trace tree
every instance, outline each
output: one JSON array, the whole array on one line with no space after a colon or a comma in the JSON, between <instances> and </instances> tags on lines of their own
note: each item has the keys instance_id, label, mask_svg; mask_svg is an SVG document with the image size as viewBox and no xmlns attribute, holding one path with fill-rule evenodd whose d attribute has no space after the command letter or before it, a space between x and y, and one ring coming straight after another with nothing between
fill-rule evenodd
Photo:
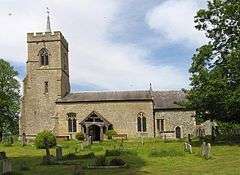
<instances>
[{"instance_id":1,"label":"tree","mask_svg":"<svg viewBox=\"0 0 240 175\"><path fill-rule=\"evenodd\" d=\"M192 63L189 71L191 74L191 84L192 88L188 91L187 96L188 101L183 104L189 108L197 110L197 119L203 120L210 119L208 118L226 122L240 122L240 36L240 0L214 0L212 1L208 1L208 8L199 10L195 17L196 29L205 32L206 36L209 40L208 44L203 45L202 47L198 48L192 59Z\"/></svg>"},{"instance_id":2,"label":"tree","mask_svg":"<svg viewBox=\"0 0 240 175\"><path fill-rule=\"evenodd\" d=\"M19 83L16 78L18 74L10 64L2 59L0 59L0 139L2 139L2 133L5 132L10 132L16 134L18 131L18 117L19 109L20 97L19 93L20 91L20 87Z\"/></svg>"}]
</instances>

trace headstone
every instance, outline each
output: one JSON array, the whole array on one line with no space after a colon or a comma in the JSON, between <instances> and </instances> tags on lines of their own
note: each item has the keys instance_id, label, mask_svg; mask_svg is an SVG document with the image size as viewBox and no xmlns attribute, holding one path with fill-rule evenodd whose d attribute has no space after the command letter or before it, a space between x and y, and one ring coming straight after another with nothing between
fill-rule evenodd
<instances>
[{"instance_id":1,"label":"headstone","mask_svg":"<svg viewBox=\"0 0 240 175\"><path fill-rule=\"evenodd\" d=\"M12 171L12 165L10 161L11 160L6 159L4 160L3 161L2 166L3 164L2 168L3 172L2 170L2 174L7 173L9 173L9 175Z\"/></svg>"},{"instance_id":2,"label":"headstone","mask_svg":"<svg viewBox=\"0 0 240 175\"><path fill-rule=\"evenodd\" d=\"M7 158L6 155L7 154L3 151L4 152L0 152L0 160L3 160Z\"/></svg>"},{"instance_id":3,"label":"headstone","mask_svg":"<svg viewBox=\"0 0 240 175\"><path fill-rule=\"evenodd\" d=\"M56 149L56 160L59 160L57 161L62 160L62 147L61 146L57 146Z\"/></svg>"},{"instance_id":4,"label":"headstone","mask_svg":"<svg viewBox=\"0 0 240 175\"><path fill-rule=\"evenodd\" d=\"M192 148L191 144L188 144L188 149L190 154L192 154Z\"/></svg>"},{"instance_id":5,"label":"headstone","mask_svg":"<svg viewBox=\"0 0 240 175\"><path fill-rule=\"evenodd\" d=\"M26 135L24 132L22 135L22 146L25 146L27 142Z\"/></svg>"},{"instance_id":6,"label":"headstone","mask_svg":"<svg viewBox=\"0 0 240 175\"><path fill-rule=\"evenodd\" d=\"M84 148L84 142L80 143L80 149L83 150Z\"/></svg>"},{"instance_id":7,"label":"headstone","mask_svg":"<svg viewBox=\"0 0 240 175\"><path fill-rule=\"evenodd\" d=\"M205 158L208 159L211 157L211 144L209 142L206 147L206 153Z\"/></svg>"},{"instance_id":8,"label":"headstone","mask_svg":"<svg viewBox=\"0 0 240 175\"><path fill-rule=\"evenodd\" d=\"M89 136L88 139L88 144L91 145L92 143L92 136Z\"/></svg>"},{"instance_id":9,"label":"headstone","mask_svg":"<svg viewBox=\"0 0 240 175\"><path fill-rule=\"evenodd\" d=\"M201 156L204 157L205 157L206 153L206 142L203 142L201 148Z\"/></svg>"},{"instance_id":10,"label":"headstone","mask_svg":"<svg viewBox=\"0 0 240 175\"><path fill-rule=\"evenodd\" d=\"M184 145L184 151L188 151L188 143L185 142Z\"/></svg>"},{"instance_id":11,"label":"headstone","mask_svg":"<svg viewBox=\"0 0 240 175\"><path fill-rule=\"evenodd\" d=\"M46 156L49 157L50 157L50 152L49 148L50 146L48 141L45 137L44 142L44 143L46 151Z\"/></svg>"}]
</instances>

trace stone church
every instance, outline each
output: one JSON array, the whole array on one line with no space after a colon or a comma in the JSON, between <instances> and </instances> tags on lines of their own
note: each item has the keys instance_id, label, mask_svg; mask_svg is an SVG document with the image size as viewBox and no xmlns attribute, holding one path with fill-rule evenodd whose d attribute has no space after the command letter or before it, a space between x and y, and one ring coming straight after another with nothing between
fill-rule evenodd
<instances>
[{"instance_id":1,"label":"stone church","mask_svg":"<svg viewBox=\"0 0 240 175\"><path fill-rule=\"evenodd\" d=\"M33 137L42 130L51 130L58 137L74 137L77 132L81 132L88 136L92 136L93 140L103 140L107 131L113 129L119 134L123 134L130 138L142 136L149 137L182 138L194 133L196 126L194 115L195 111L188 111L175 103L184 100L185 94L180 91L155 91L151 89L143 91L110 91L88 92L70 93L69 73L68 42L60 31L51 32L49 17L47 17L47 32L31 33L27 33L27 39L28 57L26 63L26 76L23 82L24 86L22 101L20 122L20 134L25 133L27 137Z\"/></svg>"}]
</instances>

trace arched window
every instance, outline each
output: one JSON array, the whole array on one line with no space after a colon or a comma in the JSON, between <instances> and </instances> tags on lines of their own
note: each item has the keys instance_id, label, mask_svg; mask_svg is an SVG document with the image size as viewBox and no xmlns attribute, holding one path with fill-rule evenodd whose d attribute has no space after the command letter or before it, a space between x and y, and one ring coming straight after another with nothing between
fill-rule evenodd
<instances>
[{"instance_id":1,"label":"arched window","mask_svg":"<svg viewBox=\"0 0 240 175\"><path fill-rule=\"evenodd\" d=\"M146 117L142 117L142 120L143 132L146 132L147 128L146 130Z\"/></svg>"},{"instance_id":2,"label":"arched window","mask_svg":"<svg viewBox=\"0 0 240 175\"><path fill-rule=\"evenodd\" d=\"M138 116L137 121L138 132L141 132L141 118L139 117Z\"/></svg>"},{"instance_id":3,"label":"arched window","mask_svg":"<svg viewBox=\"0 0 240 175\"><path fill-rule=\"evenodd\" d=\"M39 52L40 62L41 65L48 65L49 63L49 57L48 50L46 48L42 48Z\"/></svg>"},{"instance_id":4,"label":"arched window","mask_svg":"<svg viewBox=\"0 0 240 175\"><path fill-rule=\"evenodd\" d=\"M144 115L141 111L138 115L137 120L137 131L140 132L146 132L147 130L146 116L145 118Z\"/></svg>"},{"instance_id":5,"label":"arched window","mask_svg":"<svg viewBox=\"0 0 240 175\"><path fill-rule=\"evenodd\" d=\"M68 115L68 131L71 132L76 132L77 131L76 122L76 113L70 113L66 114Z\"/></svg>"}]
</instances>

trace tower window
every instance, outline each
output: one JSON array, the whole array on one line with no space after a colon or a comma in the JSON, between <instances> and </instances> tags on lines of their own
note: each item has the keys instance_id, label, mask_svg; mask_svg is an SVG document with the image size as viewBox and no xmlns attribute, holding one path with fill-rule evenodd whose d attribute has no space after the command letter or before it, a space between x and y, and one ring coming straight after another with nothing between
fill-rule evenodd
<instances>
[{"instance_id":1,"label":"tower window","mask_svg":"<svg viewBox=\"0 0 240 175\"><path fill-rule=\"evenodd\" d=\"M49 57L48 50L45 48L44 48L40 50L39 54L40 60L40 64L43 65L48 65L49 63Z\"/></svg>"},{"instance_id":2,"label":"tower window","mask_svg":"<svg viewBox=\"0 0 240 175\"><path fill-rule=\"evenodd\" d=\"M68 131L71 132L76 132L77 131L76 122L77 124L76 117L76 113L70 113L66 114L68 115Z\"/></svg>"},{"instance_id":3,"label":"tower window","mask_svg":"<svg viewBox=\"0 0 240 175\"><path fill-rule=\"evenodd\" d=\"M44 93L48 93L48 82L44 82Z\"/></svg>"}]
</instances>

